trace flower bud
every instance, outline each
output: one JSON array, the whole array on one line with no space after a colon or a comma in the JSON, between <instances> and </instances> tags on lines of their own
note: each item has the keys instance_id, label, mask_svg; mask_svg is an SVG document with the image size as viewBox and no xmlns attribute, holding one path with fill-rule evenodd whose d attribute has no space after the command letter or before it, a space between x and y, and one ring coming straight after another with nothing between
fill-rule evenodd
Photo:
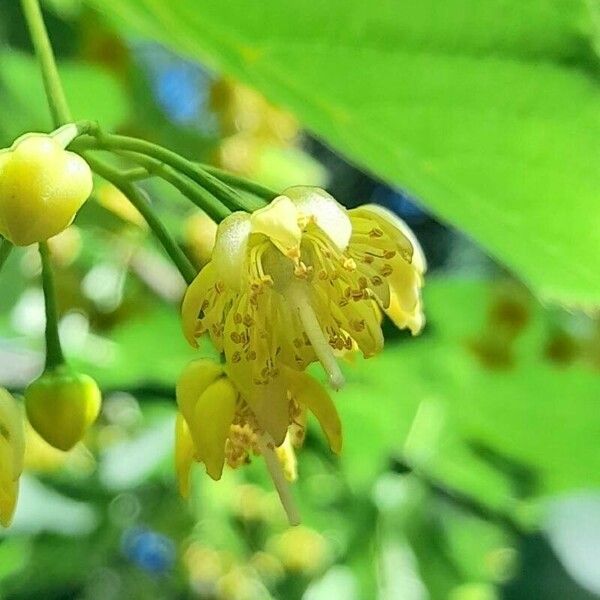
<instances>
[{"instance_id":1,"label":"flower bud","mask_svg":"<svg viewBox=\"0 0 600 600\"><path fill-rule=\"evenodd\" d=\"M78 210L90 195L93 186L91 170L83 158L64 149L64 143L71 140L58 136L33 133L18 138L11 147L0 152L0 234L16 245L23 246L46 240L62 231L71 224Z\"/></svg>"},{"instance_id":2,"label":"flower bud","mask_svg":"<svg viewBox=\"0 0 600 600\"><path fill-rule=\"evenodd\" d=\"M58 449L68 451L81 440L89 427L97 418L101 403L101 393L96 383L91 377L76 372L64 365L47 372L28 386L25 392L25 405L28 418L32 426L46 442Z\"/></svg>"},{"instance_id":3,"label":"flower bud","mask_svg":"<svg viewBox=\"0 0 600 600\"><path fill-rule=\"evenodd\" d=\"M24 453L25 447L23 422L21 410L14 398L5 390L0 387L0 524L5 527L9 527L15 508L18 494L19 478L23 468Z\"/></svg>"}]
</instances>

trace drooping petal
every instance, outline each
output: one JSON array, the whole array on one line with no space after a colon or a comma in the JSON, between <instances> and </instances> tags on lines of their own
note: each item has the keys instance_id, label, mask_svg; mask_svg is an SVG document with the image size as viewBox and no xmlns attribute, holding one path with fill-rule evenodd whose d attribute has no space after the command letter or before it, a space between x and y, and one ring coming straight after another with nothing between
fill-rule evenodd
<instances>
[{"instance_id":1,"label":"drooping petal","mask_svg":"<svg viewBox=\"0 0 600 600\"><path fill-rule=\"evenodd\" d=\"M197 401L201 395L208 387L211 384L223 374L223 368L217 363L211 360L205 359L199 359L191 362L185 367L176 385L176 397L178 406L188 424L192 422Z\"/></svg>"},{"instance_id":2,"label":"drooping petal","mask_svg":"<svg viewBox=\"0 0 600 600\"><path fill-rule=\"evenodd\" d=\"M15 480L19 477L23 469L23 465L25 448L25 436L23 414L20 406L9 392L0 387L0 436L5 438L8 443L11 450L10 472L12 473L12 479Z\"/></svg>"},{"instance_id":3,"label":"drooping petal","mask_svg":"<svg viewBox=\"0 0 600 600\"><path fill-rule=\"evenodd\" d=\"M251 216L244 212L235 212L224 219L218 226L215 244L212 254L212 263L216 272L226 285L236 290L240 290L245 281L244 276L246 268L246 259L249 239L251 231Z\"/></svg>"},{"instance_id":4,"label":"drooping petal","mask_svg":"<svg viewBox=\"0 0 600 600\"><path fill-rule=\"evenodd\" d=\"M179 489L181 496L185 498L189 497L190 489L190 476L191 470L194 460L194 446L188 426L185 419L181 413L177 413L175 428L175 465Z\"/></svg>"},{"instance_id":5,"label":"drooping petal","mask_svg":"<svg viewBox=\"0 0 600 600\"><path fill-rule=\"evenodd\" d=\"M14 450L8 438L0 434L0 524L5 527L9 526L12 520L17 500L18 490L18 477L13 470L14 454Z\"/></svg>"},{"instance_id":6,"label":"drooping petal","mask_svg":"<svg viewBox=\"0 0 600 600\"><path fill-rule=\"evenodd\" d=\"M198 346L197 339L198 333L198 320L201 313L211 291L211 287L215 285L216 271L214 264L210 261L201 271L187 289L183 299L181 310L182 318L182 326L184 334L188 342L194 347Z\"/></svg>"},{"instance_id":7,"label":"drooping petal","mask_svg":"<svg viewBox=\"0 0 600 600\"><path fill-rule=\"evenodd\" d=\"M14 514L18 497L19 484L18 480L10 482L6 488L0 489L0 524L4 527L9 527L12 521Z\"/></svg>"},{"instance_id":8,"label":"drooping petal","mask_svg":"<svg viewBox=\"0 0 600 600\"><path fill-rule=\"evenodd\" d=\"M329 194L321 188L309 186L294 186L285 190L283 194L291 198L302 216L311 218L336 246L338 250L342 251L347 247L352 231L352 226L345 208L341 205Z\"/></svg>"},{"instance_id":9,"label":"drooping petal","mask_svg":"<svg viewBox=\"0 0 600 600\"><path fill-rule=\"evenodd\" d=\"M408 264L400 259L394 263L394 270L388 279L391 293L389 306L386 312L398 328L408 327L413 335L418 335L425 323L420 291L422 284L422 276Z\"/></svg>"},{"instance_id":10,"label":"drooping petal","mask_svg":"<svg viewBox=\"0 0 600 600\"><path fill-rule=\"evenodd\" d=\"M264 385L256 386L247 393L245 393L244 398L255 416L258 424L260 428L271 436L275 445L278 446L282 444L286 435L289 423L289 401L287 395L287 388L284 381L280 377Z\"/></svg>"},{"instance_id":11,"label":"drooping petal","mask_svg":"<svg viewBox=\"0 0 600 600\"><path fill-rule=\"evenodd\" d=\"M329 442L330 447L333 452L337 454L341 451L342 443L342 431L340 419L334 404L324 387L311 377L305 373L286 370L289 383L290 391L292 395L300 405L309 409L317 418Z\"/></svg>"},{"instance_id":12,"label":"drooping petal","mask_svg":"<svg viewBox=\"0 0 600 600\"><path fill-rule=\"evenodd\" d=\"M251 232L263 234L286 256L298 256L302 232L298 224L297 209L293 202L287 196L283 195L274 199L269 205L254 212L251 216Z\"/></svg>"},{"instance_id":13,"label":"drooping petal","mask_svg":"<svg viewBox=\"0 0 600 600\"><path fill-rule=\"evenodd\" d=\"M193 439L197 457L205 464L207 472L212 479L217 480L221 478L225 456L225 445L235 413L238 394L231 381L227 378L220 378L210 385L198 399L194 412L193 421L190 425L190 432Z\"/></svg>"},{"instance_id":14,"label":"drooping petal","mask_svg":"<svg viewBox=\"0 0 600 600\"><path fill-rule=\"evenodd\" d=\"M408 225L393 212L379 205L373 204L368 204L349 211L351 219L353 216L362 217L374 221L383 231L393 239L400 248L410 251L412 258L411 263L418 272L425 273L427 266L425 255L416 237Z\"/></svg>"}]
</instances>

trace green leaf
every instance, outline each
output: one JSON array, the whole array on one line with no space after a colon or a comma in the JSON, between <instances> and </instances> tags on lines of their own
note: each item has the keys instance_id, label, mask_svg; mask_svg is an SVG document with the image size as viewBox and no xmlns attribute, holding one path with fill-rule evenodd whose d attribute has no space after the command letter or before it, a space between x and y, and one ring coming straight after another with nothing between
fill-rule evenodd
<instances>
[{"instance_id":1,"label":"green leaf","mask_svg":"<svg viewBox=\"0 0 600 600\"><path fill-rule=\"evenodd\" d=\"M127 29L159 40L186 55L212 65L261 90L268 98L291 109L308 127L349 158L385 180L406 189L442 219L462 229L546 297L574 303L600 303L600 274L595 261L600 252L598 192L600 185L600 102L590 16L583 0L490 1L463 0L412 2L337 0L309 3L303 0L247 2L243 0L174 0L166 4L157 0L87 0Z\"/></svg>"},{"instance_id":2,"label":"green leaf","mask_svg":"<svg viewBox=\"0 0 600 600\"><path fill-rule=\"evenodd\" d=\"M0 55L0 145L7 146L19 135L29 131L39 131L46 132L53 129L52 122L46 100L40 70L34 57L26 54L12 51L2 51ZM115 128L128 114L128 104L122 88L112 75L101 68L70 60L58 66L72 111L74 119L91 119L99 121L104 127Z\"/></svg>"},{"instance_id":3,"label":"green leaf","mask_svg":"<svg viewBox=\"0 0 600 600\"><path fill-rule=\"evenodd\" d=\"M547 495L600 485L600 455L594 450L600 437L600 416L597 409L598 376L583 353L570 364L556 363L548 358L547 343L555 337L556 317L519 291L514 293L475 281L432 280L425 292L428 326L422 337L390 344L382 355L347 369L348 387L335 399L344 424L345 437L342 459L352 484L362 487L385 469L394 454L437 484L462 492L496 509L516 515L528 521L536 518L535 513L524 514ZM479 349L483 342L496 342L486 354ZM584 321L576 327L586 333Z\"/></svg>"}]
</instances>

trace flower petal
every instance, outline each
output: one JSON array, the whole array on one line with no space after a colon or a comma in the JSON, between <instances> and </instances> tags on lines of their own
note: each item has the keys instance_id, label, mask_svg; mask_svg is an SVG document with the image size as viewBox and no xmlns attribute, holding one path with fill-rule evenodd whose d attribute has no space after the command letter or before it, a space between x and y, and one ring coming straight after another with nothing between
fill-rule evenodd
<instances>
[{"instance_id":1,"label":"flower petal","mask_svg":"<svg viewBox=\"0 0 600 600\"><path fill-rule=\"evenodd\" d=\"M183 332L188 342L194 347L199 347L196 339L198 334L197 330L199 314L203 303L211 288L215 283L216 270L212 262L203 268L195 279L188 287L184 296L181 309Z\"/></svg>"},{"instance_id":2,"label":"flower petal","mask_svg":"<svg viewBox=\"0 0 600 600\"><path fill-rule=\"evenodd\" d=\"M386 233L392 237L401 248L407 248L407 244L412 254L412 259L411 263L419 273L425 273L427 266L425 255L416 237L408 225L393 212L379 205L373 204L366 204L350 211L350 217L354 215L375 221Z\"/></svg>"},{"instance_id":3,"label":"flower petal","mask_svg":"<svg viewBox=\"0 0 600 600\"><path fill-rule=\"evenodd\" d=\"M341 252L346 248L350 239L352 228L346 209L341 205L329 194L321 188L309 186L295 186L285 190L283 194L292 199L297 208L298 212L304 216L311 217L320 229L325 233Z\"/></svg>"},{"instance_id":4,"label":"flower petal","mask_svg":"<svg viewBox=\"0 0 600 600\"><path fill-rule=\"evenodd\" d=\"M178 480L179 490L182 497L188 498L190 491L190 474L194 459L194 446L188 426L185 419L181 413L178 412L175 427L175 466Z\"/></svg>"},{"instance_id":5,"label":"flower petal","mask_svg":"<svg viewBox=\"0 0 600 600\"><path fill-rule=\"evenodd\" d=\"M334 404L326 390L321 384L305 373L287 370L288 375L290 391L299 404L306 407L315 415L328 439L331 450L336 454L340 453L342 446L342 431L340 419Z\"/></svg>"},{"instance_id":6,"label":"flower petal","mask_svg":"<svg viewBox=\"0 0 600 600\"><path fill-rule=\"evenodd\" d=\"M254 212L250 217L252 233L258 233L266 235L285 256L298 256L302 232L298 224L297 211L293 202L287 196L283 195L274 199L269 205Z\"/></svg>"},{"instance_id":7,"label":"flower petal","mask_svg":"<svg viewBox=\"0 0 600 600\"><path fill-rule=\"evenodd\" d=\"M215 480L221 479L225 455L225 445L235 413L238 394L235 388L229 379L224 377L217 380L208 387L197 401L190 430L198 458L205 464L209 476Z\"/></svg>"},{"instance_id":8,"label":"flower petal","mask_svg":"<svg viewBox=\"0 0 600 600\"><path fill-rule=\"evenodd\" d=\"M176 386L176 398L179 409L188 423L192 423L193 418L196 405L199 398L210 385L223 374L223 368L217 363L211 360L205 359L199 359L191 362L185 367L180 376Z\"/></svg>"},{"instance_id":9,"label":"flower petal","mask_svg":"<svg viewBox=\"0 0 600 600\"><path fill-rule=\"evenodd\" d=\"M422 276L410 265L399 259L394 265L394 271L388 280L390 288L390 306L384 310L398 328L408 327L413 335L418 335L425 323L420 292L422 284Z\"/></svg>"},{"instance_id":10,"label":"flower petal","mask_svg":"<svg viewBox=\"0 0 600 600\"><path fill-rule=\"evenodd\" d=\"M16 480L20 475L23 469L25 446L24 420L22 411L20 406L10 393L0 387L0 434L5 438L9 445L12 451L10 466L13 480Z\"/></svg>"},{"instance_id":11,"label":"flower petal","mask_svg":"<svg viewBox=\"0 0 600 600\"><path fill-rule=\"evenodd\" d=\"M251 216L244 212L235 212L224 219L218 226L215 244L212 254L212 262L215 270L227 285L238 291L241 287L245 266L248 242L251 230Z\"/></svg>"}]
</instances>

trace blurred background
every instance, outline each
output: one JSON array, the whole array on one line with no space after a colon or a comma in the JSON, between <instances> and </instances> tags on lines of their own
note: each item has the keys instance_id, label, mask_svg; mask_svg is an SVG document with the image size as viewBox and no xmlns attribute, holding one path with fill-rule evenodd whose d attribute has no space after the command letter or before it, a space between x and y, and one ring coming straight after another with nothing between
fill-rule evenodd
<instances>
[{"instance_id":1,"label":"blurred background","mask_svg":"<svg viewBox=\"0 0 600 600\"><path fill-rule=\"evenodd\" d=\"M600 322L593 312L541 298L535 286L525 285L513 259L503 260L490 232L490 247L450 225L460 218L438 220L431 211L427 192L413 194L383 173L362 163L360 150L337 152L336 136L310 134L315 129L224 70L218 60L197 60L185 31L174 32L177 11L151 2L123 2L115 23L111 3L47 0L43 10L75 115L98 120L105 129L145 138L279 189L298 183L324 186L348 208L371 201L392 209L413 228L431 265L424 292L427 326L416 340L386 324L387 348L380 357L346 363L347 388L334 397L345 428L344 452L333 458L313 422L299 460L299 479L293 488L304 518L301 527L289 529L260 459L215 483L196 468L193 498L188 504L178 496L173 470L174 383L181 368L195 355L181 336L177 310L184 284L125 197L101 180L73 226L51 241L60 297L60 330L67 357L101 384L105 398L101 418L85 442L67 454L51 449L30 429L19 504L13 526L0 532L0 599L13 600L184 598L251 600L267 598L421 600L580 600L600 598ZM33 247L14 252L0 274L0 384L17 394L42 370L44 318L39 259ZM0 0L0 148L25 131L52 129L41 82L17 1ZM208 261L215 225L160 180L144 182L153 204L197 267ZM521 35L531 56L544 51L579 70L594 61L591 37L542 26L531 35L514 28L493 41L501 53ZM563 10L564 22L580 22L575 2L540 2L540 13ZM214 26L206 44L223 45L225 55L236 44ZM381 2L395 28L401 4ZM439 102L440 123L453 122L457 113ZM466 22L471 29L488 24L483 9ZM542 135L549 124L540 120L535 131L540 147L552 141ZM470 77L467 71L439 74L440 91L449 78ZM436 2L428 2L416 19L435 14ZM409 28L403 33L409 47L419 36ZM325 104L327 90L317 86L311 92ZM506 13L526 27L527 14ZM598 124L598 94L589 106ZM413 85L397 72L399 90ZM164 35L151 36L151 16ZM464 32L465 44L486 50ZM200 352L209 357L215 352L205 343ZM246 48L248 71L255 59ZM466 25L458 18L445 29Z\"/></svg>"}]
</instances>

